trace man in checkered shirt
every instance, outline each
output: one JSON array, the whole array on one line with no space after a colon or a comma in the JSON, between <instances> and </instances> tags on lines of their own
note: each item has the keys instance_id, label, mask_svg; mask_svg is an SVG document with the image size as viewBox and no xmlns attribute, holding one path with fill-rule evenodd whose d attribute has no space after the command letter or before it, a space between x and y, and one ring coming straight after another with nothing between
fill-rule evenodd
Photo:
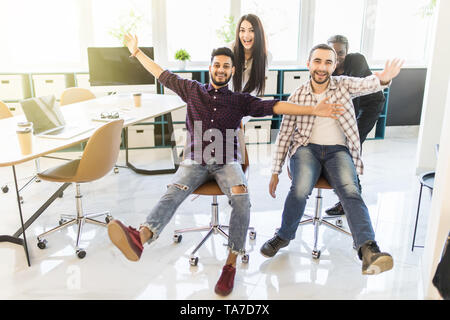
<instances>
[{"instance_id":1,"label":"man in checkered shirt","mask_svg":"<svg viewBox=\"0 0 450 320\"><path fill-rule=\"evenodd\" d=\"M342 76L331 76L336 67L336 53L333 48L325 44L321 44L312 48L307 64L311 80L301 86L290 96L289 101L301 105L313 105L325 98L331 103L342 103L346 111L337 119L318 117L311 115L294 116L284 115L280 130L276 142L276 151L273 158L272 175L269 187L270 194L274 198L278 181L287 153L289 153L289 165L292 177L292 184L284 205L281 226L273 238L267 241L261 248L261 253L268 258L274 256L280 248L287 246L294 237L303 215L307 200L320 176L324 176L335 190L347 214L347 219L359 257L362 261L362 274L375 274L389 270L394 266L391 254L381 252L377 244L367 208L362 198L357 179L357 174L363 174L363 167L359 134L352 99L355 97L379 91L390 84L391 80L400 72L402 62L398 59L386 63L384 71L364 78L358 78Z\"/></svg>"}]
</instances>

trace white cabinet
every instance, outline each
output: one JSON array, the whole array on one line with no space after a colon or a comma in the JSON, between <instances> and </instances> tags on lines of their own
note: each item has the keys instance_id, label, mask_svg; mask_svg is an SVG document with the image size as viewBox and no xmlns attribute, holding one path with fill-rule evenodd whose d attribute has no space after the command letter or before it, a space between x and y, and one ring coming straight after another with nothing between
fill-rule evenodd
<instances>
[{"instance_id":1,"label":"white cabinet","mask_svg":"<svg viewBox=\"0 0 450 320\"><path fill-rule=\"evenodd\" d=\"M285 94L291 94L301 85L309 80L309 71L284 71L284 75L283 92Z\"/></svg>"},{"instance_id":2,"label":"white cabinet","mask_svg":"<svg viewBox=\"0 0 450 320\"><path fill-rule=\"evenodd\" d=\"M273 95L277 94L278 90L278 71L274 70L276 71L271 70L266 73L265 91L264 94L267 95Z\"/></svg>"},{"instance_id":3,"label":"white cabinet","mask_svg":"<svg viewBox=\"0 0 450 320\"><path fill-rule=\"evenodd\" d=\"M36 97L51 95L55 95L56 99L59 100L63 91L66 87L66 80L64 74L51 74L47 75L32 75L32 77L34 88L34 92Z\"/></svg>"},{"instance_id":4,"label":"white cabinet","mask_svg":"<svg viewBox=\"0 0 450 320\"><path fill-rule=\"evenodd\" d=\"M0 100L4 101L19 100L24 99L24 90L23 75L0 75Z\"/></svg>"},{"instance_id":5,"label":"white cabinet","mask_svg":"<svg viewBox=\"0 0 450 320\"><path fill-rule=\"evenodd\" d=\"M271 122L272 116L267 116L260 118L253 118L245 124L245 143L271 143Z\"/></svg>"},{"instance_id":6,"label":"white cabinet","mask_svg":"<svg viewBox=\"0 0 450 320\"><path fill-rule=\"evenodd\" d=\"M150 147L154 147L155 145L154 129L155 125L137 125L128 127L128 147L131 148ZM150 120L154 122L154 119Z\"/></svg>"}]
</instances>

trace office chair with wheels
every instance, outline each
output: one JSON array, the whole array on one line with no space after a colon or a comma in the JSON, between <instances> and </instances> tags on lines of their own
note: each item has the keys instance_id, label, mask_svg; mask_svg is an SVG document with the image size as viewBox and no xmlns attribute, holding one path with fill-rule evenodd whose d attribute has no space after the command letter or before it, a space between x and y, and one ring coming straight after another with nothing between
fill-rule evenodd
<instances>
[{"instance_id":1,"label":"office chair with wheels","mask_svg":"<svg viewBox=\"0 0 450 320\"><path fill-rule=\"evenodd\" d=\"M6 104L4 102L0 101L0 119L3 119L13 117L13 115ZM9 189L6 183L5 185L2 186L1 189L3 193L7 193L9 190Z\"/></svg>"},{"instance_id":2,"label":"office chair with wheels","mask_svg":"<svg viewBox=\"0 0 450 320\"><path fill-rule=\"evenodd\" d=\"M318 244L319 227L322 224L332 229L343 233L347 235L352 236L352 234L343 228L343 223L342 216L322 216L322 189L333 189L323 175L321 175L313 188L317 189L316 200L314 212L314 216L309 215L305 213L304 217L308 218L299 222L299 226L310 224L314 224L314 243L312 253L312 257L315 259L320 259L321 252L318 248L317 244ZM292 180L292 176L288 165L287 169L289 178ZM335 224L328 222L334 220L335 220Z\"/></svg>"},{"instance_id":3,"label":"office chair with wheels","mask_svg":"<svg viewBox=\"0 0 450 320\"><path fill-rule=\"evenodd\" d=\"M88 89L79 87L72 87L64 90L61 96L60 101L60 106L64 106L66 105L84 101L89 100L97 98L96 97L94 93ZM114 167L114 173L118 173L119 171L119 166L116 164Z\"/></svg>"},{"instance_id":4,"label":"office chair with wheels","mask_svg":"<svg viewBox=\"0 0 450 320\"><path fill-rule=\"evenodd\" d=\"M120 147L121 137L121 133L123 126L123 120L115 120L104 125L96 130L88 141L83 153L81 159L76 159L53 168L48 169L41 173L39 173L39 177L43 180L55 182L74 183L76 190L76 206L77 216L62 215L58 226L37 236L38 242L38 247L43 250L48 242L43 238L49 234L67 227L74 224L78 224L76 244L76 253L79 258L84 258L86 254L85 250L79 246L83 226L85 222L102 226L106 226L108 222L112 220L111 215L107 212L85 215L82 208L80 184L93 181L101 178L107 174L113 167L117 159ZM105 223L93 218L106 215Z\"/></svg>"},{"instance_id":5,"label":"office chair with wheels","mask_svg":"<svg viewBox=\"0 0 450 320\"><path fill-rule=\"evenodd\" d=\"M191 253L189 262L191 266L197 266L199 258L194 255L210 236L217 233L221 234L224 238L228 239L229 235L223 230L230 227L227 225L223 225L219 223L219 208L217 200L217 197L224 194L215 180L205 182L192 193L198 195L212 196L211 211L211 220L208 226L179 229L174 231L173 241L176 243L180 242L182 238L182 233L208 231L206 235ZM241 148L241 153L244 154L244 163L242 164L242 168L245 174L248 175L248 170L249 162L248 155L243 138L242 124L239 132L239 136ZM254 227L248 227L250 240L256 239L256 232ZM249 255L245 252L240 260L244 263L249 263Z\"/></svg>"}]
</instances>

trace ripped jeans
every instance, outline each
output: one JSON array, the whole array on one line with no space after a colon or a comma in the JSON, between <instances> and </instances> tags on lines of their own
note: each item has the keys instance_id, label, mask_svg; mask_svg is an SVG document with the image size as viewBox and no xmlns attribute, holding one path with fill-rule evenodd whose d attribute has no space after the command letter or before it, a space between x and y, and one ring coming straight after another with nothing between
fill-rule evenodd
<instances>
[{"instance_id":1,"label":"ripped jeans","mask_svg":"<svg viewBox=\"0 0 450 320\"><path fill-rule=\"evenodd\" d=\"M146 223L141 225L150 229L153 234L152 238L147 242L150 243L158 238L159 235L171 219L179 205L202 184L209 180L215 179L223 193L227 195L231 202L232 209L229 224L229 235L228 248L235 253L243 253L245 249L245 240L250 218L250 200L248 192L246 178L240 164L236 162L218 165L213 158L204 166L190 159L186 159L180 165L173 179L166 192L159 201L146 218ZM236 186L245 186L245 193L233 193L232 188Z\"/></svg>"}]
</instances>

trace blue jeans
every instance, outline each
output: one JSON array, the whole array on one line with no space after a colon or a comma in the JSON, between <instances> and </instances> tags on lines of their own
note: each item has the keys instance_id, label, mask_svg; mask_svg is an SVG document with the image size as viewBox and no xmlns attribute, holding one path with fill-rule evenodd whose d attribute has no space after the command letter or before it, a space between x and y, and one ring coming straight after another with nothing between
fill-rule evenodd
<instances>
[{"instance_id":1,"label":"blue jeans","mask_svg":"<svg viewBox=\"0 0 450 320\"><path fill-rule=\"evenodd\" d=\"M368 240L374 240L374 233L367 208L362 198L358 183L357 173L349 151L345 146L335 145L325 145L309 144L306 146L300 146L290 160L290 167L292 178L292 184L285 202L282 218L281 228L279 229L278 234L282 239L291 240L295 238L295 234L301 219L304 213L306 202L321 174L326 178L337 194L346 214L347 220L357 249Z\"/></svg>"},{"instance_id":2,"label":"blue jeans","mask_svg":"<svg viewBox=\"0 0 450 320\"><path fill-rule=\"evenodd\" d=\"M247 186L246 178L240 164L236 162L218 165L212 158L205 166L189 159L183 161L176 172L172 182L168 187L166 192L149 214L146 219L146 223L141 225L148 227L152 231L153 235L149 242L156 240L161 232L171 219L179 205L194 191L201 185L209 180L215 179L223 193L227 195L231 202L232 209L229 224L229 239L228 246L231 251L235 253L243 253L245 250L245 243L247 230L249 225L250 213L250 200L248 192L242 193L232 193L232 187L237 186Z\"/></svg>"}]
</instances>

